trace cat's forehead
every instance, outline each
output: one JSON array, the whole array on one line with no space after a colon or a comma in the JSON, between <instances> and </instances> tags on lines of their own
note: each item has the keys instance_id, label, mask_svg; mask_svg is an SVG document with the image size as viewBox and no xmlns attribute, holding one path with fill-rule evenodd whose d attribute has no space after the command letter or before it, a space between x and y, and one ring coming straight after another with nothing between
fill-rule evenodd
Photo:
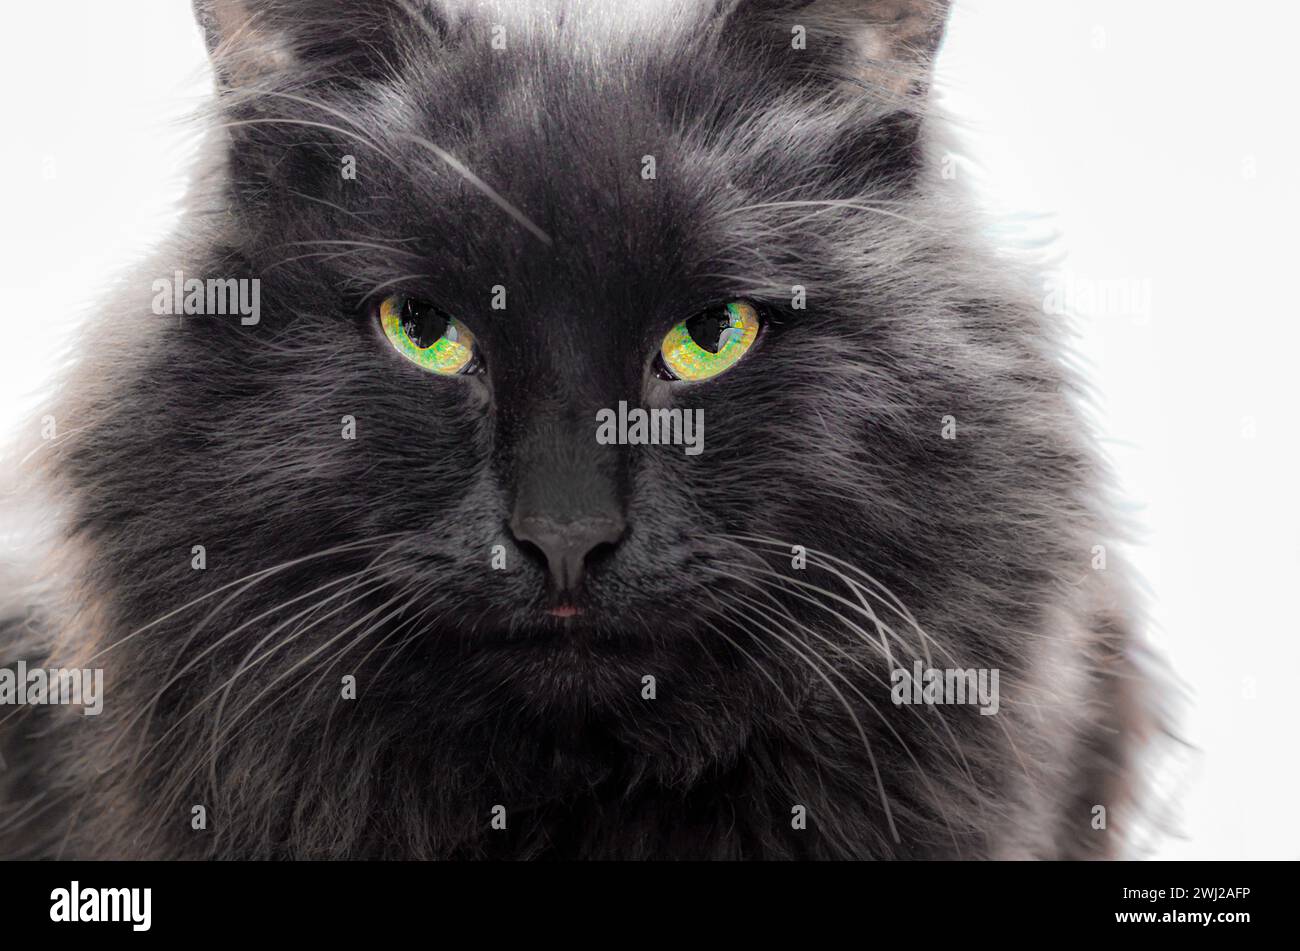
<instances>
[{"instance_id":1,"label":"cat's forehead","mask_svg":"<svg viewBox=\"0 0 1300 951\"><path fill-rule=\"evenodd\" d=\"M535 39L549 38L563 43L584 37L592 43L608 44L635 38L644 41L645 37L695 21L716 3L698 0L438 0L437 6L453 22L475 21L503 27L507 34L512 30Z\"/></svg>"},{"instance_id":2,"label":"cat's forehead","mask_svg":"<svg viewBox=\"0 0 1300 951\"><path fill-rule=\"evenodd\" d=\"M450 263L438 272L448 293L464 298L481 294L484 279L547 308L565 310L571 319L600 310L603 327L644 311L656 299L694 293L690 275L730 242L723 220L710 211L720 172L673 122L670 109L636 84L568 77L525 82L504 73L491 75L460 103L429 99L419 89L407 122L392 129L385 150L401 157L400 178L383 181L371 195L376 219L388 218L392 232ZM392 184L411 186L395 201Z\"/></svg>"}]
</instances>

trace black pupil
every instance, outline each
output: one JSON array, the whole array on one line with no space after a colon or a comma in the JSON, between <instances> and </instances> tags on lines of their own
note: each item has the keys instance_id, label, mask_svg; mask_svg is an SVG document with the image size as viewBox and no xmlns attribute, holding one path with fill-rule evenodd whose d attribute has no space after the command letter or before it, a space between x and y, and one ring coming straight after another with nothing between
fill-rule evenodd
<instances>
[{"instance_id":1,"label":"black pupil","mask_svg":"<svg viewBox=\"0 0 1300 951\"><path fill-rule=\"evenodd\" d=\"M445 335L448 327L448 320L446 315L427 303L407 298L403 305L401 314L402 328L413 343L420 349L428 348Z\"/></svg>"},{"instance_id":2,"label":"black pupil","mask_svg":"<svg viewBox=\"0 0 1300 951\"><path fill-rule=\"evenodd\" d=\"M724 335L731 327L730 313L725 306L718 310L705 312L690 319L686 322L687 331L695 343L710 353L718 353L725 341Z\"/></svg>"}]
</instances>

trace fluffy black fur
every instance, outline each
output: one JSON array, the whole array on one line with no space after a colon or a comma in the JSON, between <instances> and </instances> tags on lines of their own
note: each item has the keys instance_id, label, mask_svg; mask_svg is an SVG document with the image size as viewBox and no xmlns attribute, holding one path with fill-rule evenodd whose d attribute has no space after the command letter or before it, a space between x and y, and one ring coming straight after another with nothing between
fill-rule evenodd
<instances>
[{"instance_id":1,"label":"fluffy black fur","mask_svg":"<svg viewBox=\"0 0 1300 951\"><path fill-rule=\"evenodd\" d=\"M987 246L956 182L939 175L940 132L925 91L944 11L922 0L676 2L512 4L211 0L198 7L220 77L206 160L176 237L89 326L96 339L50 408L62 434L31 458L54 533L39 598L9 622L0 659L106 668L105 714L42 707L4 714L0 855L118 857L1079 857L1120 854L1134 815L1135 757L1145 715L1122 565L1093 570L1094 547L1115 540L1061 336L1013 259ZM543 562L508 527L524 493L545 508L613 499L629 530L589 566L572 620L546 614L556 597ZM652 362L665 331L703 306L738 297L761 303L767 322L756 349L722 377L690 385L659 379ZM378 333L372 307L394 289L438 302L478 335L485 373L440 379L402 360ZM922 658L940 667L998 667L1002 709L894 706L889 671ZM188 276L260 279L261 322L151 314L152 282L180 269ZM706 450L595 444L595 412L619 403L704 409ZM194 545L206 546L207 570L191 568ZM1093 828L1093 805L1108 807L1107 829ZM807 288L807 309L791 307L793 285ZM507 571L491 567L494 545L505 546ZM792 545L807 549L807 568L792 568Z\"/></svg>"}]
</instances>

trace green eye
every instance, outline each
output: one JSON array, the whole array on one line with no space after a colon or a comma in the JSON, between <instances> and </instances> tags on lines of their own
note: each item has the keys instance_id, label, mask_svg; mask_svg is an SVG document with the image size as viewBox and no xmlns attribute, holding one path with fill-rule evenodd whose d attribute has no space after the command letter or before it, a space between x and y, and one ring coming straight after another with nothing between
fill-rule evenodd
<instances>
[{"instance_id":1,"label":"green eye","mask_svg":"<svg viewBox=\"0 0 1300 951\"><path fill-rule=\"evenodd\" d=\"M719 375L740 360L755 342L760 326L759 315L752 305L743 301L734 301L721 306L712 308L676 325L666 336L661 345L660 355L665 368L676 379L689 382L700 381Z\"/></svg>"},{"instance_id":2,"label":"green eye","mask_svg":"<svg viewBox=\"0 0 1300 951\"><path fill-rule=\"evenodd\" d=\"M380 322L385 335L398 352L425 370L442 375L454 375L471 372L477 363L475 337L465 326L428 302L402 295L391 295L383 300L380 306Z\"/></svg>"}]
</instances>

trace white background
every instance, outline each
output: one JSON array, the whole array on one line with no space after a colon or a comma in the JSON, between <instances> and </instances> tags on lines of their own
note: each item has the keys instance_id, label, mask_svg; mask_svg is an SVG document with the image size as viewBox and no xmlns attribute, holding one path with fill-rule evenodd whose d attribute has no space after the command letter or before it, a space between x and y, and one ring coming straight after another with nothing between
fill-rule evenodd
<instances>
[{"instance_id":1,"label":"white background","mask_svg":"<svg viewBox=\"0 0 1300 951\"><path fill-rule=\"evenodd\" d=\"M1181 731L1194 748L1166 771L1164 784L1177 798L1180 836L1163 839L1155 854L1173 858L1300 858L1297 746L1300 633L1294 614L1300 555L1296 494L1296 333L1297 173L1300 168L1294 41L1300 18L1284 0L1238 0L1231 4L1166 0L960 0L938 69L943 104L959 119L968 159L958 165L989 205L1024 234L1056 233L1081 314L1079 352L1100 393L1098 419L1142 540L1133 556L1151 588L1152 637L1170 658L1190 698ZM0 48L5 221L0 231L0 430L12 431L34 406L56 349L72 336L93 347L95 304L119 272L161 239L176 214L195 131L184 120L210 86L201 39L184 0L50 0L8 5ZM1136 299L1086 299L1087 290L1129 289Z\"/></svg>"}]
</instances>

